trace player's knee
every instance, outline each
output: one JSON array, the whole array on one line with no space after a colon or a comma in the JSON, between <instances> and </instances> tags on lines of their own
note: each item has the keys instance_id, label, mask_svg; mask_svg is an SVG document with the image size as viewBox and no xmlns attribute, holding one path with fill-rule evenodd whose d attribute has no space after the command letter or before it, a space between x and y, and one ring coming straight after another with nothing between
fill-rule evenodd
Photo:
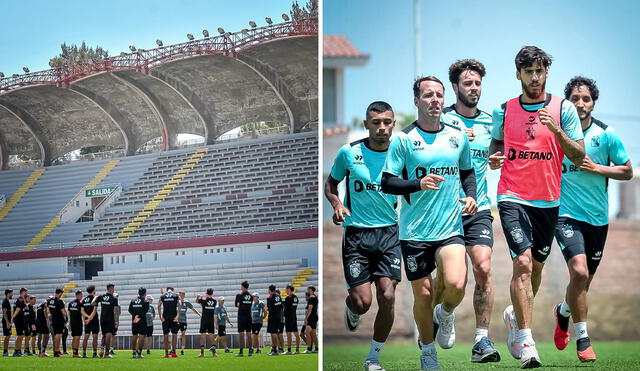
<instances>
[{"instance_id":1,"label":"player's knee","mask_svg":"<svg viewBox=\"0 0 640 371\"><path fill-rule=\"evenodd\" d=\"M513 264L514 269L514 273L521 274L531 274L533 270L533 262L531 257L525 254L521 254L514 259Z\"/></svg>"},{"instance_id":2,"label":"player's knee","mask_svg":"<svg viewBox=\"0 0 640 371\"><path fill-rule=\"evenodd\" d=\"M389 309L394 307L393 306L395 301L395 290L391 287L383 290L379 290L378 293L377 297L378 301L378 305L381 307Z\"/></svg>"},{"instance_id":3,"label":"player's knee","mask_svg":"<svg viewBox=\"0 0 640 371\"><path fill-rule=\"evenodd\" d=\"M487 284L491 279L491 261L487 259L481 262L479 262L473 265L474 276L477 283L481 285Z\"/></svg>"},{"instance_id":4,"label":"player's knee","mask_svg":"<svg viewBox=\"0 0 640 371\"><path fill-rule=\"evenodd\" d=\"M586 264L585 264L575 263L577 264L572 264L570 267L570 279L575 282L586 284L589 279L589 273Z\"/></svg>"}]
</instances>

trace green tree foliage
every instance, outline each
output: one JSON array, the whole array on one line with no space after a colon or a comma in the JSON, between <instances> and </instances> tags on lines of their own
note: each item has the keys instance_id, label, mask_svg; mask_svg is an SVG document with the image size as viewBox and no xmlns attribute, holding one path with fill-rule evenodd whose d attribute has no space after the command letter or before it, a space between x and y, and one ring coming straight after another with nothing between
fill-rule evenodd
<instances>
[{"instance_id":1,"label":"green tree foliage","mask_svg":"<svg viewBox=\"0 0 640 371\"><path fill-rule=\"evenodd\" d=\"M293 1L292 6L290 13L291 19L296 22L298 19L312 17L317 17L318 13L318 0L307 0L307 3L301 7L297 1Z\"/></svg>"},{"instance_id":2,"label":"green tree foliage","mask_svg":"<svg viewBox=\"0 0 640 371\"><path fill-rule=\"evenodd\" d=\"M84 40L80 46L74 44L68 45L65 43L61 44L61 52L58 56L51 58L49 64L53 67L59 67L63 65L67 65L79 63L91 63L105 59L109 57L109 52L101 47L96 45L95 49L86 45Z\"/></svg>"}]
</instances>

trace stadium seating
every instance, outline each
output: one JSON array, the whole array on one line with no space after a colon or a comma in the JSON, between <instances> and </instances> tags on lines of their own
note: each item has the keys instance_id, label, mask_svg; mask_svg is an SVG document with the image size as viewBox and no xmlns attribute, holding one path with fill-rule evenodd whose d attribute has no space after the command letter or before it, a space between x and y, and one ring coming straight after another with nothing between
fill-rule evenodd
<instances>
[{"instance_id":1,"label":"stadium seating","mask_svg":"<svg viewBox=\"0 0 640 371\"><path fill-rule=\"evenodd\" d=\"M282 230L305 228L315 224L317 219L317 137L315 131L295 134L217 144L206 146L207 152L174 189L163 196L162 201L127 240L118 242L160 240L179 233L197 236L211 236L246 232ZM168 182L197 148L184 149L120 158L118 164L99 184L122 184L123 191L118 200L111 205L99 220L90 222L63 224L52 230L34 250L47 249L53 246L74 246L111 243ZM42 176L0 223L0 247L25 247L108 161L101 160L48 167ZM34 170L11 170L2 172L0 179L0 191L9 199Z\"/></svg>"}]
</instances>

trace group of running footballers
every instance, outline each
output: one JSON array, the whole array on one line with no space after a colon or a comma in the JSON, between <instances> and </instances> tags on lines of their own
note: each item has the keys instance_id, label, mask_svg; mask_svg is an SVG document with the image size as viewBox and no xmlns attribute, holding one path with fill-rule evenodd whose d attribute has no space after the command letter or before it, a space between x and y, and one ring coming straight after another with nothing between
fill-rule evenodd
<instances>
[{"instance_id":1,"label":"group of running footballers","mask_svg":"<svg viewBox=\"0 0 640 371\"><path fill-rule=\"evenodd\" d=\"M511 257L513 273L510 284L511 304L504 310L503 317L507 330L507 345L511 356L520 360L521 368L540 368L541 362L531 331L534 298L539 289L543 267L555 236L566 261L570 276L564 300L552 309L556 324L554 343L561 351L569 344L569 319L573 320L578 359L583 362L595 362L596 356L587 332L587 292L602 257L608 228L608 179L629 180L632 176L632 166L624 146L612 127L591 116L600 93L594 80L580 76L572 78L566 85L564 99L546 92L545 86L552 58L536 46L524 46L515 57L516 77L521 82L522 94L498 106L491 115L477 108L486 67L475 59L458 60L449 67L449 79L456 97L456 104L444 108L445 85L435 76L420 77L413 83L414 103L418 110L417 120L391 137L396 122L392 108L387 102L375 101L367 107L364 125L369 137L344 145L338 152L325 186L325 195L334 208L333 222L344 226L342 253L348 292L344 317L346 327L351 331L357 330L362 315L370 309L373 283L378 304L370 350L364 361L364 370L381 371L380 353L393 325L395 289L401 278L401 261L414 294L413 313L419 336L421 368L427 370L440 369L435 344L446 350L455 345L455 309L463 299L467 280L466 254L470 259L475 282L473 301L476 324L471 362L499 362L501 358L488 333L494 298L491 269L493 238L491 206L487 193L487 171L501 169L497 192L498 212ZM344 181L345 190L343 201L339 196L338 184ZM398 218L398 196L402 199Z\"/></svg>"},{"instance_id":2,"label":"group of running footballers","mask_svg":"<svg viewBox=\"0 0 640 371\"><path fill-rule=\"evenodd\" d=\"M95 285L88 285L85 296L81 290L75 291L75 298L66 305L61 298L65 290L57 288L54 295L37 304L35 296L30 296L26 288L22 288L12 307L13 290L6 289L2 305L3 339L3 356L9 356L9 344L14 324L16 332L13 356L39 355L45 358L50 334L53 339L53 357L60 357L67 353L66 348L67 333L71 333L73 358L87 358L88 339L92 336L93 358L112 358L121 312L114 284L107 284L105 294L97 295ZM267 322L267 332L271 335L272 347L268 355L299 354L300 338L308 345L304 353L318 353L318 343L316 331L318 319L318 300L315 286L309 286L305 293L307 304L303 328L298 333L297 312L299 300L292 285L286 286L286 298L282 298L275 285L269 285L266 305L259 298L259 293L249 293L249 283L244 281L235 299L235 306L238 310L237 325L240 343L238 356L243 357L246 344L249 356L260 352L260 331L265 318ZM224 304L224 297L213 297L213 289L208 288L205 295L197 295L194 302L202 307L200 312L186 299L184 290L175 294L172 287L160 288L161 295L157 305L157 313L162 325L164 358L177 358L178 332L181 333L181 352L183 356L186 342L187 312L189 308L200 317L200 358L204 358L208 337L211 345L208 349L213 357L217 357L216 348L224 349L224 353L231 353L226 340L226 325L233 327ZM133 358L142 358L145 347L147 355L151 354L153 323L156 316L156 309L152 304L155 298L147 293L146 288L140 287L137 296L130 301L128 311L131 315L131 345ZM103 334L101 347L98 353L98 336L101 329ZM284 350L283 330L287 333L287 351ZM295 353L291 348L295 336ZM80 340L84 334L80 356Z\"/></svg>"}]
</instances>

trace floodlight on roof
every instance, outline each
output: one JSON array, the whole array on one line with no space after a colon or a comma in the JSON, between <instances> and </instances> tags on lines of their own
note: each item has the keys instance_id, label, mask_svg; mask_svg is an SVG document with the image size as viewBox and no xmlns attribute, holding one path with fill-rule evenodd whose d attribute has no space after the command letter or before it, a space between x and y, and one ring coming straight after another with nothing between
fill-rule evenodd
<instances>
[{"instance_id":1,"label":"floodlight on roof","mask_svg":"<svg viewBox=\"0 0 640 371\"><path fill-rule=\"evenodd\" d=\"M253 21L249 21L249 24L252 28L256 28L257 26L257 24Z\"/></svg>"},{"instance_id":2,"label":"floodlight on roof","mask_svg":"<svg viewBox=\"0 0 640 371\"><path fill-rule=\"evenodd\" d=\"M223 36L227 39L230 39L231 34L229 32L225 32Z\"/></svg>"},{"instance_id":3,"label":"floodlight on roof","mask_svg":"<svg viewBox=\"0 0 640 371\"><path fill-rule=\"evenodd\" d=\"M194 40L194 38L193 34L189 33L188 32L187 37L190 41Z\"/></svg>"},{"instance_id":4,"label":"floodlight on roof","mask_svg":"<svg viewBox=\"0 0 640 371\"><path fill-rule=\"evenodd\" d=\"M30 72L29 68L25 66L25 67L22 68L25 73L29 73Z\"/></svg>"},{"instance_id":5,"label":"floodlight on roof","mask_svg":"<svg viewBox=\"0 0 640 371\"><path fill-rule=\"evenodd\" d=\"M226 32L225 31L222 27L218 27L217 30L221 36L222 35Z\"/></svg>"},{"instance_id":6,"label":"floodlight on roof","mask_svg":"<svg viewBox=\"0 0 640 371\"><path fill-rule=\"evenodd\" d=\"M5 76L3 72L0 72L0 78L4 78Z\"/></svg>"},{"instance_id":7,"label":"floodlight on roof","mask_svg":"<svg viewBox=\"0 0 640 371\"><path fill-rule=\"evenodd\" d=\"M129 50L133 51L131 52L136 52L137 49L136 48L134 45L130 45L129 48Z\"/></svg>"},{"instance_id":8,"label":"floodlight on roof","mask_svg":"<svg viewBox=\"0 0 640 371\"><path fill-rule=\"evenodd\" d=\"M245 35L247 35L249 33L248 29L245 28L240 31Z\"/></svg>"},{"instance_id":9,"label":"floodlight on roof","mask_svg":"<svg viewBox=\"0 0 640 371\"><path fill-rule=\"evenodd\" d=\"M139 53L143 53L147 51L146 50L141 48L139 49L138 50Z\"/></svg>"},{"instance_id":10,"label":"floodlight on roof","mask_svg":"<svg viewBox=\"0 0 640 371\"><path fill-rule=\"evenodd\" d=\"M285 13L284 14L283 12L282 17L284 21L289 21L289 16Z\"/></svg>"},{"instance_id":11,"label":"floodlight on roof","mask_svg":"<svg viewBox=\"0 0 640 371\"><path fill-rule=\"evenodd\" d=\"M204 37L209 37L209 31L205 29L202 31Z\"/></svg>"},{"instance_id":12,"label":"floodlight on roof","mask_svg":"<svg viewBox=\"0 0 640 371\"><path fill-rule=\"evenodd\" d=\"M156 44L160 47L164 46L163 45L163 44L162 40L158 39L157 41L156 39Z\"/></svg>"},{"instance_id":13,"label":"floodlight on roof","mask_svg":"<svg viewBox=\"0 0 640 371\"><path fill-rule=\"evenodd\" d=\"M273 22L270 17L265 17L265 20L267 24L271 25Z\"/></svg>"},{"instance_id":14,"label":"floodlight on roof","mask_svg":"<svg viewBox=\"0 0 640 371\"><path fill-rule=\"evenodd\" d=\"M123 52L121 52L120 55L122 57L127 55L127 53Z\"/></svg>"},{"instance_id":15,"label":"floodlight on roof","mask_svg":"<svg viewBox=\"0 0 640 371\"><path fill-rule=\"evenodd\" d=\"M12 77L15 78L19 76L18 74L13 74Z\"/></svg>"}]
</instances>

